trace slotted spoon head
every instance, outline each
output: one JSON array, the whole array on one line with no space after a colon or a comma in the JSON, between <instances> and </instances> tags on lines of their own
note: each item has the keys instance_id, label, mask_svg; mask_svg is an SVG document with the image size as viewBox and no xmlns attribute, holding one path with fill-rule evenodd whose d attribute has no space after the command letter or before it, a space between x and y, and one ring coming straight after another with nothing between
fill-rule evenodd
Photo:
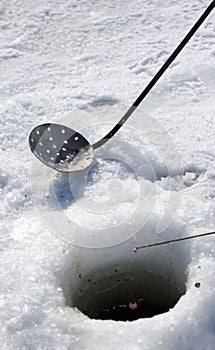
<instances>
[{"instance_id":1,"label":"slotted spoon head","mask_svg":"<svg viewBox=\"0 0 215 350\"><path fill-rule=\"evenodd\" d=\"M68 172L79 171L84 169L88 167L93 163L94 158L94 154L93 147L89 143L82 135L75 131L65 126L59 124L55 124L47 123L48 124L43 124L36 127L31 131L29 138L29 142L31 150L37 158L50 167L58 171L63 172Z\"/></svg>"}]
</instances>

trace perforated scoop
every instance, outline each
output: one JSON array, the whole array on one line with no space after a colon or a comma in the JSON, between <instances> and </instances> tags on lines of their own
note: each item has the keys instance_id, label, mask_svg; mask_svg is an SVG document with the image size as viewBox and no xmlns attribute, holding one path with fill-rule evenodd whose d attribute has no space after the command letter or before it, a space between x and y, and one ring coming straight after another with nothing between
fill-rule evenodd
<instances>
[{"instance_id":1,"label":"perforated scoop","mask_svg":"<svg viewBox=\"0 0 215 350\"><path fill-rule=\"evenodd\" d=\"M128 110L114 127L101 139L92 145L80 134L70 128L57 124L45 124L37 126L31 133L29 139L31 150L42 162L58 171L67 172L83 170L92 164L94 156L94 150L102 146L112 138L124 124L140 104L170 65L175 59L191 38L207 17L214 8L215 6L215 1L212 1L204 12L177 47L162 66Z\"/></svg>"},{"instance_id":2,"label":"perforated scoop","mask_svg":"<svg viewBox=\"0 0 215 350\"><path fill-rule=\"evenodd\" d=\"M29 142L31 150L37 158L50 167L58 171L63 172L69 172L82 170L88 167L93 163L94 158L94 154L93 147L89 143L82 135L71 129L65 126L59 124L55 124L47 123L48 124L43 124L36 127L31 131L29 138Z\"/></svg>"}]
</instances>

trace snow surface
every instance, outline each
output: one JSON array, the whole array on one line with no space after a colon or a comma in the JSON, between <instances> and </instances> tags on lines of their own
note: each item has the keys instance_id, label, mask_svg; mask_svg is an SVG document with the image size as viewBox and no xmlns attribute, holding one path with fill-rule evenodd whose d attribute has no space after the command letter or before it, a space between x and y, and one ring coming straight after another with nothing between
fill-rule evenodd
<instances>
[{"instance_id":1,"label":"snow surface","mask_svg":"<svg viewBox=\"0 0 215 350\"><path fill-rule=\"evenodd\" d=\"M132 117L112 140L96 152L97 161L86 171L68 176L58 174L35 159L28 148L28 136L32 128L39 124L47 122L61 123L81 131L92 143L103 136L122 116L123 111L133 102L207 6L207 1L171 1L157 0L106 1L66 0L44 1L20 0L10 1L2 0L0 6L0 103L1 117L0 137L1 143L0 194L1 283L0 288L0 350L73 349L214 349L215 339L215 270L213 236L163 248L152 248L151 258L167 274L169 270L165 265L174 259L173 271L177 281L183 280L181 265L186 273L186 292L169 312L151 318L128 322L104 321L91 319L76 309L66 305L65 300L69 282L75 288L75 275L68 281L66 277L74 264L83 264L84 270L99 267L109 259L119 261L121 256L132 266L135 260L146 254L144 250L133 251L134 247L143 244L211 231L215 228L214 200L215 170L214 113L215 49L214 42L215 34L213 12Z\"/></svg>"}]
</instances>

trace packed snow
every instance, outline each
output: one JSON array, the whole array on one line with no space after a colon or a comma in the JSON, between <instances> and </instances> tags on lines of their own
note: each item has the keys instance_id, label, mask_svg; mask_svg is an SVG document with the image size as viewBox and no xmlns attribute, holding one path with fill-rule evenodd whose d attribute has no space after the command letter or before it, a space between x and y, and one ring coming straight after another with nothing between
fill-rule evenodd
<instances>
[{"instance_id":1,"label":"packed snow","mask_svg":"<svg viewBox=\"0 0 215 350\"><path fill-rule=\"evenodd\" d=\"M134 249L145 244L215 231L215 170L214 111L215 89L215 40L214 10L208 18L134 114L111 140L95 152L95 160L92 166L81 172L66 174L59 173L41 163L31 152L28 143L29 132L37 125L44 123L60 123L78 131L92 143L103 137L122 116L207 7L208 1L192 1L112 0L108 1L64 0L47 1L41 0L2 0L0 6L0 124L1 156L0 179L0 252L1 283L0 288L0 350L110 349L131 350L146 349L179 349L214 350L215 338L215 285L214 236L144 249ZM111 295L130 292L131 301L140 285L143 295L160 293L166 304L170 298L179 300L165 312L149 318L140 318L131 322L94 319L82 311L90 307L92 312ZM102 271L108 275L109 282L100 276L93 287L80 281L82 276L96 276ZM151 287L143 284L149 273L154 277ZM131 279L119 280L118 271ZM110 274L109 268L114 268L114 276Z\"/></svg>"}]
</instances>

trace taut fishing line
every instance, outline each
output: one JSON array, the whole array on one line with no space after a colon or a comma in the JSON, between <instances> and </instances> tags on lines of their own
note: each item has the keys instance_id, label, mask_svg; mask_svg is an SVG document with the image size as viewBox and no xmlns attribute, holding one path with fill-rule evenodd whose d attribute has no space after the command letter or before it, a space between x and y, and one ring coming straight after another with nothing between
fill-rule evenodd
<instances>
[{"instance_id":1,"label":"taut fishing line","mask_svg":"<svg viewBox=\"0 0 215 350\"><path fill-rule=\"evenodd\" d=\"M201 234L189 236L178 238L170 240L163 241L155 243L152 243L140 246L135 247L134 250L135 252L140 249L148 248L153 247L175 243L187 240L195 239L196 238L200 238L213 235L215 234L215 232L206 232Z\"/></svg>"}]
</instances>

